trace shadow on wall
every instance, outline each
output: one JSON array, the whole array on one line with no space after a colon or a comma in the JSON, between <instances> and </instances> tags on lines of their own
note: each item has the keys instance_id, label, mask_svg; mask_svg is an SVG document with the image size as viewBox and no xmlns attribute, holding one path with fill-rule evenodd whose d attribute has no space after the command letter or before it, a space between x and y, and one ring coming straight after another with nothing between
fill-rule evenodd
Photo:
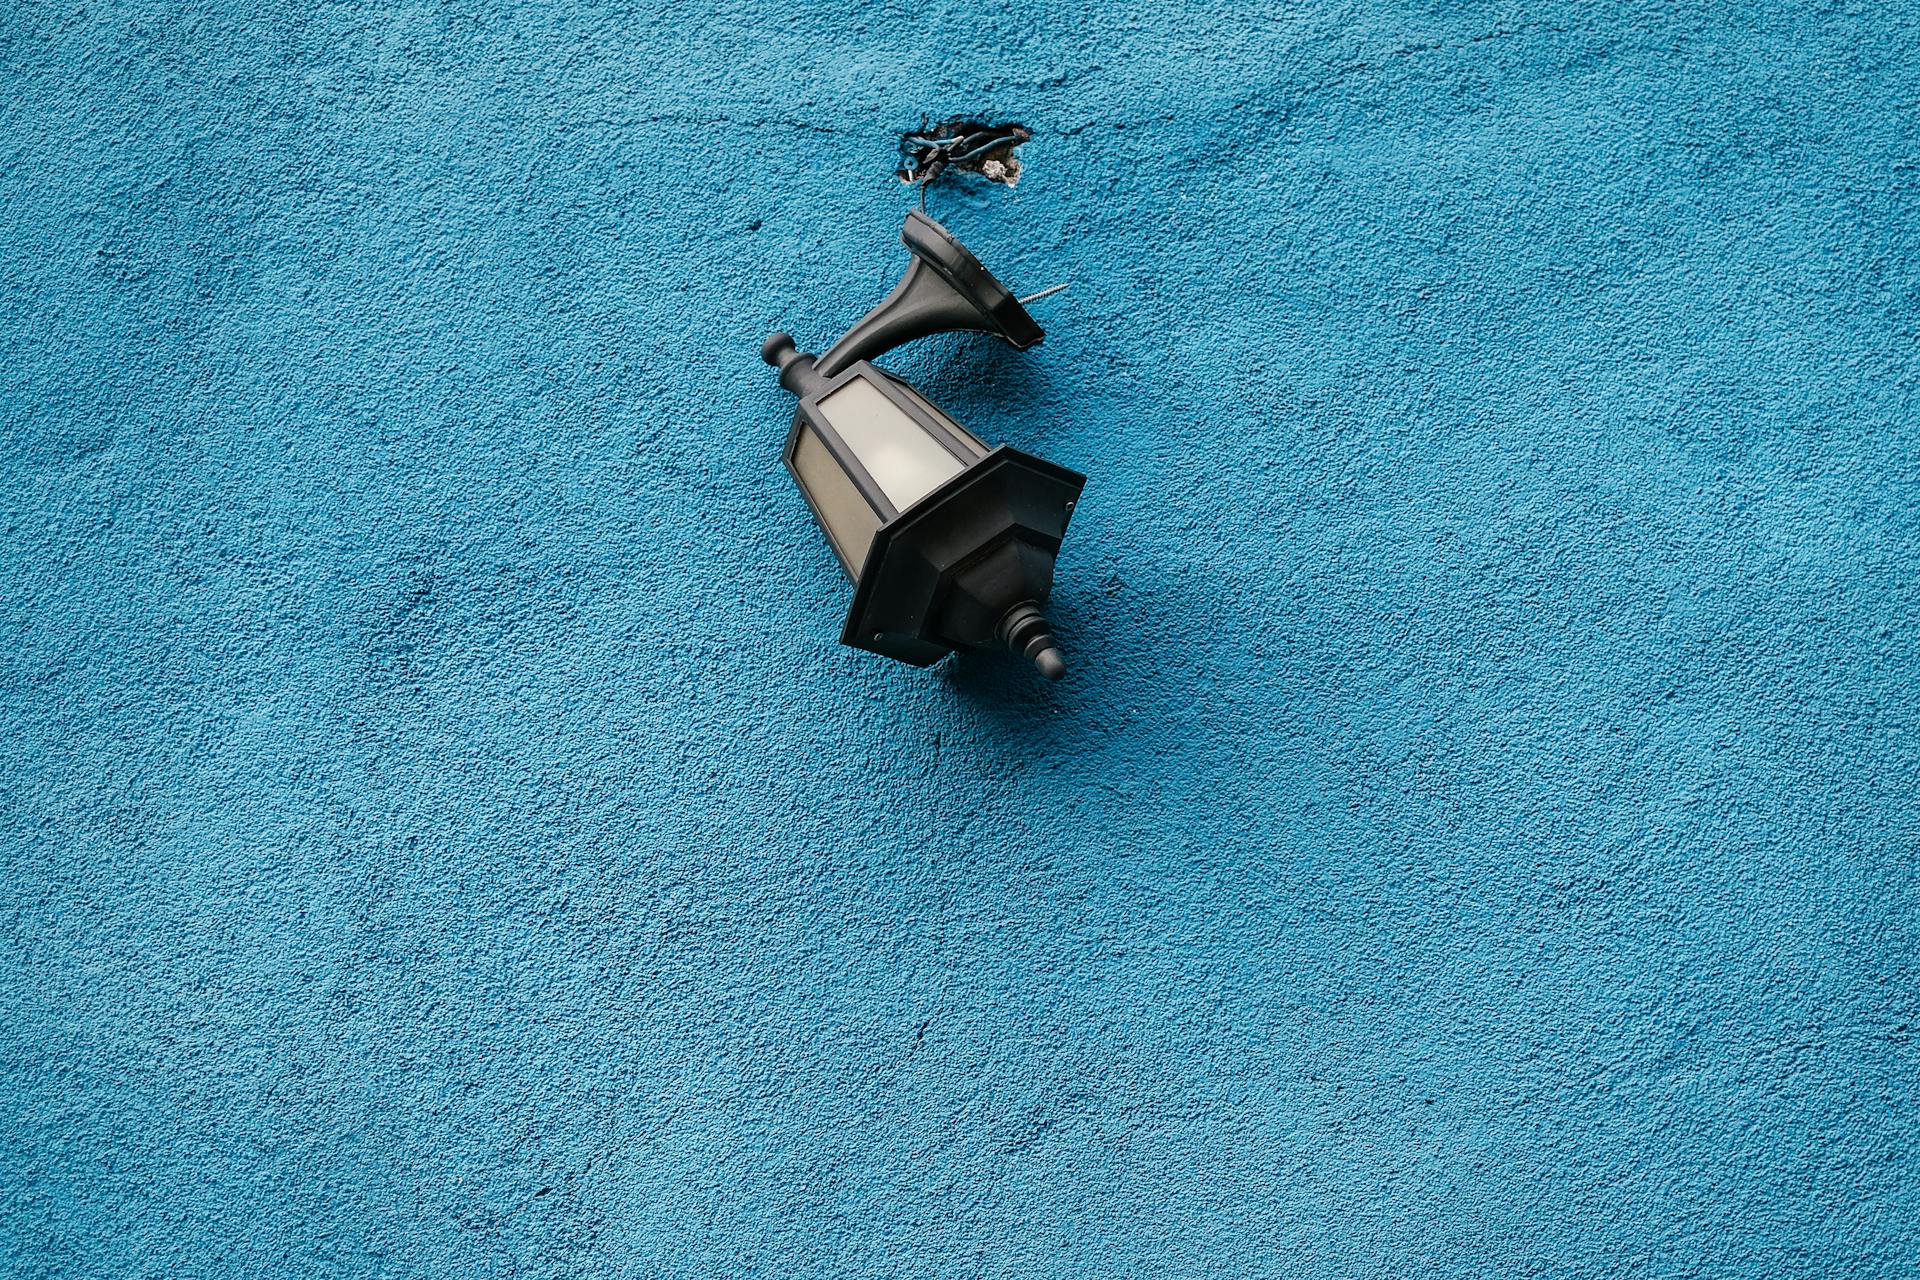
<instances>
[{"instance_id":1,"label":"shadow on wall","mask_svg":"<svg viewBox=\"0 0 1920 1280\"><path fill-rule=\"evenodd\" d=\"M1180 557L1179 547L1197 545L1138 538L1113 490L1094 473L1068 530L1046 613L1064 649L1069 672L1058 686L1040 679L1029 665L1001 651L961 651L931 670L990 726L999 745L1036 753L1069 747L1081 752L1124 737L1129 725L1152 724L1154 734L1203 735L1212 691L1229 681L1242 688L1262 682L1258 659L1246 646L1220 642L1245 630L1209 566ZM1003 442L1049 458L1063 416L1057 410L1059 374L1049 363L983 334L938 335L898 354L888 365L991 444Z\"/></svg>"},{"instance_id":2,"label":"shadow on wall","mask_svg":"<svg viewBox=\"0 0 1920 1280\"><path fill-rule=\"evenodd\" d=\"M1046 456L1046 439L1033 426L1053 420L1044 409L1054 397L1053 371L1031 352L1020 353L999 339L980 333L937 335L916 344L913 350L891 353L885 365L924 391L933 401L990 444L1006 443Z\"/></svg>"},{"instance_id":3,"label":"shadow on wall","mask_svg":"<svg viewBox=\"0 0 1920 1280\"><path fill-rule=\"evenodd\" d=\"M1034 751L1069 746L1080 753L1129 742L1132 726L1149 725L1156 741L1165 744L1190 741L1210 733L1217 689L1232 686L1246 693L1269 680L1261 669L1283 654L1262 658L1248 646L1221 640L1239 633L1232 600L1219 591L1205 565L1170 560L1166 544L1138 545L1126 539L1090 486L1067 540L1046 613L1063 648L1069 671L1058 685L1041 680L1029 665L998 651L962 651L936 669L949 687L992 727L996 738Z\"/></svg>"}]
</instances>

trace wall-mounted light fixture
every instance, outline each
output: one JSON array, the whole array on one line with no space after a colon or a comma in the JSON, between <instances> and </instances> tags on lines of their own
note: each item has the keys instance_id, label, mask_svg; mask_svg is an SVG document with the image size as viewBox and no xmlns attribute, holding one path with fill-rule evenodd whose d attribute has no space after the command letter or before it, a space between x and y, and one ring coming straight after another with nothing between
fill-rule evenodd
<instances>
[{"instance_id":1,"label":"wall-mounted light fixture","mask_svg":"<svg viewBox=\"0 0 1920 1280\"><path fill-rule=\"evenodd\" d=\"M785 447L785 461L855 588L841 643L923 667L958 649L1003 645L1030 660L1050 680L1065 674L1065 664L1044 615L1059 546L1086 477L1008 446L989 447L911 385L869 362L905 342L940 332L973 331L996 335L1023 351L1045 336L1021 303L939 224L917 211L909 214L901 237L914 259L894 291L819 357L797 351L793 337L778 332L766 340L761 356L778 369L781 385L801 398Z\"/></svg>"}]
</instances>

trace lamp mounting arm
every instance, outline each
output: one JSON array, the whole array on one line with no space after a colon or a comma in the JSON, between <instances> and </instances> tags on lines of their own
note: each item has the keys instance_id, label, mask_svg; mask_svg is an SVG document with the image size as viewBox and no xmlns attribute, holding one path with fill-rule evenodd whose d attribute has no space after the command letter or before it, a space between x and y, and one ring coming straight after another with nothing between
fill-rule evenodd
<instances>
[{"instance_id":1,"label":"lamp mounting arm","mask_svg":"<svg viewBox=\"0 0 1920 1280\"><path fill-rule=\"evenodd\" d=\"M1023 351L1043 341L1044 333L1015 296L941 225L917 210L909 212L900 238L914 258L895 289L820 357L814 371L826 379L862 360L870 360L909 341L941 332L972 331L998 336Z\"/></svg>"}]
</instances>

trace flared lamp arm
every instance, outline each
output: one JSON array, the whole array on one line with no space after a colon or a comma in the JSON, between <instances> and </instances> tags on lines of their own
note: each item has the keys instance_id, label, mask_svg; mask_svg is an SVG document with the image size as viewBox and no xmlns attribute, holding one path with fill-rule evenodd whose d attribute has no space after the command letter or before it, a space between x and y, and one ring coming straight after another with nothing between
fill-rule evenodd
<instances>
[{"instance_id":1,"label":"flared lamp arm","mask_svg":"<svg viewBox=\"0 0 1920 1280\"><path fill-rule=\"evenodd\" d=\"M1021 351L1041 343L1045 334L1013 294L943 227L917 210L909 213L900 239L913 255L913 262L892 292L817 360L817 373L830 378L860 361L872 359L907 342L941 332L982 332L1000 337Z\"/></svg>"}]
</instances>

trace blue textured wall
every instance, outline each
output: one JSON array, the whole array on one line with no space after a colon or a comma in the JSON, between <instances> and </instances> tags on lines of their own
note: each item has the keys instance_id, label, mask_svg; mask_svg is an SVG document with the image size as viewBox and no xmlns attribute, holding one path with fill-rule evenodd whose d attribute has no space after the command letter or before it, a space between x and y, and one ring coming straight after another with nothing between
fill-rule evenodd
<instances>
[{"instance_id":1,"label":"blue textured wall","mask_svg":"<svg viewBox=\"0 0 1920 1280\"><path fill-rule=\"evenodd\" d=\"M559 5L7 5L0 13L0 408L4 408L5 873L0 1254L9 1275L1912 1275L1920 1266L1920 808L1920 7L1324 4L1227 12L1201 0L1094 10L732 3L637 12ZM968 423L1089 473L1052 611L1076 670L1059 688L996 658L914 672L835 646L847 589L776 459L791 404L755 356L768 329L830 339L899 273L895 132L961 110L1034 129L1018 191L935 193L931 209L1022 292L1071 279L1032 355L941 339L897 362Z\"/></svg>"}]
</instances>

